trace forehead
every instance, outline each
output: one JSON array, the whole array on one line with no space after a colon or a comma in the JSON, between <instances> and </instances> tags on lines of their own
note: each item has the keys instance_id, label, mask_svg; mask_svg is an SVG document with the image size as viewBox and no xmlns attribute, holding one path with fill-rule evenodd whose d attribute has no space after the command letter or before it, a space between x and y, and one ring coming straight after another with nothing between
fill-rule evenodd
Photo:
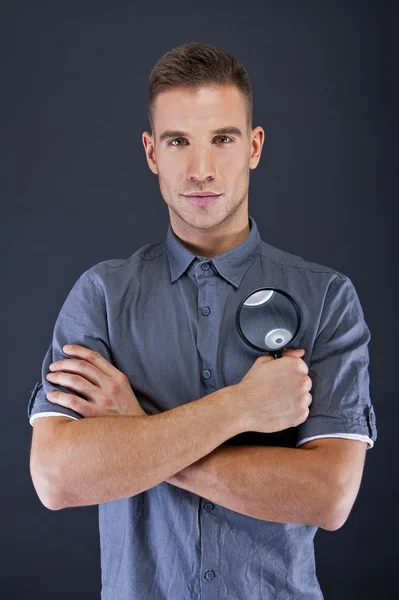
<instances>
[{"instance_id":1,"label":"forehead","mask_svg":"<svg viewBox=\"0 0 399 600\"><path fill-rule=\"evenodd\" d=\"M186 127L207 126L212 127L215 123L219 124L223 121L244 123L246 118L245 104L242 94L236 86L207 86L197 89L183 88L174 88L160 93L156 99L155 106L155 116L158 131L164 127Z\"/></svg>"}]
</instances>

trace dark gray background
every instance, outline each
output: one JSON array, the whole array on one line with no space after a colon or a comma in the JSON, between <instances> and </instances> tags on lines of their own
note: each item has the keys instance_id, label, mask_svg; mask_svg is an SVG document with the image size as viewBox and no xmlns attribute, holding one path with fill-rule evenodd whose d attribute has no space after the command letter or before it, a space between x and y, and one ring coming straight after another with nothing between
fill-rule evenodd
<instances>
[{"instance_id":1,"label":"dark gray background","mask_svg":"<svg viewBox=\"0 0 399 600\"><path fill-rule=\"evenodd\" d=\"M338 532L319 530L315 538L317 574L326 600L386 597L388 588L395 589L397 564L397 426L396 279L398 271L394 240L398 178L395 171L398 131L397 25L398 13L395 3L342 1L230 3L149 2L145 7L133 2L3 2L1 10L2 77L1 108L1 235L2 407L0 423L1 487L0 598L99 599L100 579L97 506L50 511L38 500L28 471L32 430L27 417L27 401L37 379L57 314L72 285L84 270L103 259L127 257L146 243L164 239L169 216L156 179L147 166L140 134L147 129L147 87L150 70L161 55L186 41L201 41L221 46L238 57L248 70L254 93L254 127L261 124L267 135L259 167L250 173L249 208L265 241L306 259L336 268L353 279L371 332L371 394L376 413L379 439L366 456L366 465L360 491L348 521Z\"/></svg>"}]
</instances>

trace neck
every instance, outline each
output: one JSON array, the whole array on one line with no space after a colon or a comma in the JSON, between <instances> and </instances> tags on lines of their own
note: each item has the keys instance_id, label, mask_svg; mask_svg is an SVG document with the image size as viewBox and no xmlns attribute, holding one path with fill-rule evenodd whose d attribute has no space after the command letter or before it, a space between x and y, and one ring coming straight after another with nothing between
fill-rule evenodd
<instances>
[{"instance_id":1,"label":"neck","mask_svg":"<svg viewBox=\"0 0 399 600\"><path fill-rule=\"evenodd\" d=\"M222 254L234 248L243 242L249 234L250 230L250 225L248 215L245 220L237 223L233 226L231 225L223 227L223 225L212 230L197 229L192 227L188 229L180 227L176 227L176 223L171 220L171 225L172 229L183 245L196 255L209 258Z\"/></svg>"}]
</instances>

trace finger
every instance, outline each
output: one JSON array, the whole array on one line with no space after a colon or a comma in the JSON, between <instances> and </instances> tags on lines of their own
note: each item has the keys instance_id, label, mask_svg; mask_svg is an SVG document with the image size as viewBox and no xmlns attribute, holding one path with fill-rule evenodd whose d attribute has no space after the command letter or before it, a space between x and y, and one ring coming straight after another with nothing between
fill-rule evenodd
<instances>
[{"instance_id":1,"label":"finger","mask_svg":"<svg viewBox=\"0 0 399 600\"><path fill-rule=\"evenodd\" d=\"M70 409L80 414L84 417L91 417L96 416L96 406L79 397L72 394L67 393L63 392L57 390L57 391L48 392L46 395L47 399L51 402L65 407Z\"/></svg>"},{"instance_id":2,"label":"finger","mask_svg":"<svg viewBox=\"0 0 399 600\"><path fill-rule=\"evenodd\" d=\"M49 367L51 372L54 373L61 371L68 373L75 373L79 374L94 385L101 386L101 378L105 374L96 367L96 366L82 359L65 358L67 359L61 359L53 363Z\"/></svg>"},{"instance_id":3,"label":"finger","mask_svg":"<svg viewBox=\"0 0 399 600\"><path fill-rule=\"evenodd\" d=\"M305 350L303 349L284 349L282 352L282 356L286 356L301 357L305 354ZM263 358L267 362L269 360L275 359L274 354L274 352L273 352L266 355L261 355L263 356L259 358Z\"/></svg>"},{"instance_id":4,"label":"finger","mask_svg":"<svg viewBox=\"0 0 399 600\"><path fill-rule=\"evenodd\" d=\"M83 346L79 345L64 345L63 348L64 353L70 355L78 357L83 359L95 366L106 375L114 379L116 375L122 373L111 364L110 362L97 352Z\"/></svg>"},{"instance_id":5,"label":"finger","mask_svg":"<svg viewBox=\"0 0 399 600\"><path fill-rule=\"evenodd\" d=\"M69 388L84 395L87 400L95 401L95 395L99 390L98 386L94 385L81 376L77 374L58 371L59 372L47 373L46 378L50 383L64 386Z\"/></svg>"}]
</instances>

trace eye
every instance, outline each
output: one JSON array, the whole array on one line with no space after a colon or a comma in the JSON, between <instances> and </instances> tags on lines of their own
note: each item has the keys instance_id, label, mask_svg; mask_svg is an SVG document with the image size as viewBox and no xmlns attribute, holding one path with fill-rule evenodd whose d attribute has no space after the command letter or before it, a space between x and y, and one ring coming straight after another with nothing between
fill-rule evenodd
<instances>
[{"instance_id":1,"label":"eye","mask_svg":"<svg viewBox=\"0 0 399 600\"><path fill-rule=\"evenodd\" d=\"M174 146L175 144L172 143L175 141L181 140L184 138L176 138L172 140L171 139L171 143L170 141L169 144Z\"/></svg>"},{"instance_id":2,"label":"eye","mask_svg":"<svg viewBox=\"0 0 399 600\"><path fill-rule=\"evenodd\" d=\"M185 138L175 138L169 142L170 145L175 146L179 146L182 144L175 145L177 144L173 144L173 142L177 141L181 140L180 141L184 139ZM222 135L215 138L220 140L220 139L224 138L228 140L233 141L231 140L233 139L228 136ZM227 144L223 142L222 144L226 145Z\"/></svg>"},{"instance_id":3,"label":"eye","mask_svg":"<svg viewBox=\"0 0 399 600\"><path fill-rule=\"evenodd\" d=\"M224 138L230 140L230 141L233 139L228 136L222 135L223 136L219 136L219 137L215 139L220 139Z\"/></svg>"}]
</instances>

